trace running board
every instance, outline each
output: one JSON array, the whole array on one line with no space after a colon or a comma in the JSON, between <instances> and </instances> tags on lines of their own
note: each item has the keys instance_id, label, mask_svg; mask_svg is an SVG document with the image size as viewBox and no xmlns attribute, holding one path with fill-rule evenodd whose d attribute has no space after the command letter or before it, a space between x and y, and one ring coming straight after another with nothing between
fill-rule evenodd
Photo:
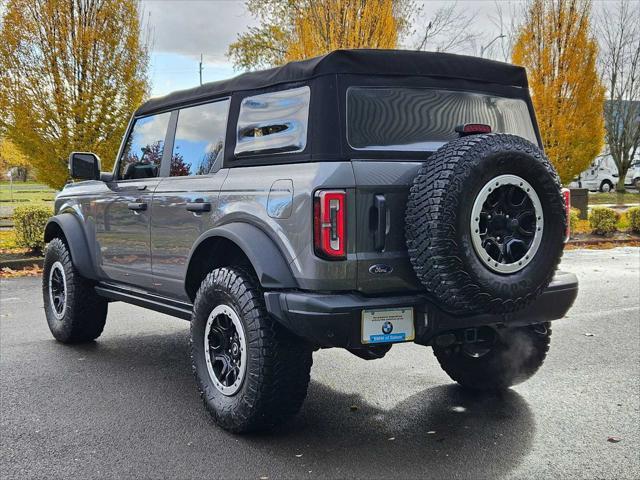
<instances>
[{"instance_id":1,"label":"running board","mask_svg":"<svg viewBox=\"0 0 640 480\"><path fill-rule=\"evenodd\" d=\"M112 284L100 283L95 288L96 293L111 300L121 301L156 311L162 313L187 320L191 320L192 309L192 305L188 303L174 300L168 298L138 290L128 286L124 287Z\"/></svg>"}]
</instances>

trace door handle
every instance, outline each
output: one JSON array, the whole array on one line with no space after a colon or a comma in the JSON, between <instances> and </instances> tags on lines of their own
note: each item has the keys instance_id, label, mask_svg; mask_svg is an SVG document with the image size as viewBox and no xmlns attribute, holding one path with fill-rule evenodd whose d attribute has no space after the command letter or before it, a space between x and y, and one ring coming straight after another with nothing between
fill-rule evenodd
<instances>
[{"instance_id":1,"label":"door handle","mask_svg":"<svg viewBox=\"0 0 640 480\"><path fill-rule=\"evenodd\" d=\"M211 203L207 202L191 202L187 203L186 208L188 211L201 213L202 212L209 212L211 209Z\"/></svg>"},{"instance_id":2,"label":"door handle","mask_svg":"<svg viewBox=\"0 0 640 480\"><path fill-rule=\"evenodd\" d=\"M374 239L374 248L378 251L382 251L385 245L387 212L386 205L386 200L384 195L379 194L374 196L374 206L377 212L377 226Z\"/></svg>"},{"instance_id":3,"label":"door handle","mask_svg":"<svg viewBox=\"0 0 640 480\"><path fill-rule=\"evenodd\" d=\"M138 211L143 211L147 210L147 203L141 202L129 202L127 205L129 210Z\"/></svg>"}]
</instances>

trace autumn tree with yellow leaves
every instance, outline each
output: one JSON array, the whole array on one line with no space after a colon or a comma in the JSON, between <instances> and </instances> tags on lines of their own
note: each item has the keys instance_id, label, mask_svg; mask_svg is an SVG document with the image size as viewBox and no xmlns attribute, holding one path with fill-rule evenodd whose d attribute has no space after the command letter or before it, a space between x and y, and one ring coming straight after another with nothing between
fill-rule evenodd
<instances>
[{"instance_id":1,"label":"autumn tree with yellow leaves","mask_svg":"<svg viewBox=\"0 0 640 480\"><path fill-rule=\"evenodd\" d=\"M350 48L374 48L389 49L396 48L400 36L407 31L414 4L409 0L247 0L247 9L260 20L260 24L239 35L237 41L230 45L228 54L237 68L248 70L269 67L324 54L337 49Z\"/></svg>"},{"instance_id":2,"label":"autumn tree with yellow leaves","mask_svg":"<svg viewBox=\"0 0 640 480\"><path fill-rule=\"evenodd\" d=\"M590 2L583 0L532 0L513 49L513 62L526 67L533 101L546 154L554 164L564 184L586 169L602 149L604 136L603 106L605 90L601 83L596 67L598 48L590 29Z\"/></svg>"},{"instance_id":3,"label":"autumn tree with yellow leaves","mask_svg":"<svg viewBox=\"0 0 640 480\"><path fill-rule=\"evenodd\" d=\"M9 0L4 7L0 36L0 132L31 160L39 180L55 188L60 188L68 178L67 161L69 153L74 150L93 151L101 157L105 169L112 167L125 127L131 114L144 98L148 89L147 71L148 49L142 38L138 1L132 0Z\"/></svg>"}]
</instances>

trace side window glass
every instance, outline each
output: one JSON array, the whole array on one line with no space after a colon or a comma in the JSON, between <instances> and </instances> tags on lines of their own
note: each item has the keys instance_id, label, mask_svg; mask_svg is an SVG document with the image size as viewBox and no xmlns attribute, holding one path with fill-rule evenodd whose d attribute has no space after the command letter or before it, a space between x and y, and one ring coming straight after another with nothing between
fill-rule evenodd
<instances>
[{"instance_id":1,"label":"side window glass","mask_svg":"<svg viewBox=\"0 0 640 480\"><path fill-rule=\"evenodd\" d=\"M170 117L170 112L161 114L142 118L136 120L125 145L119 165L118 178L125 180L158 177L164 149L165 137Z\"/></svg>"},{"instance_id":2,"label":"side window glass","mask_svg":"<svg viewBox=\"0 0 640 480\"><path fill-rule=\"evenodd\" d=\"M170 176L204 175L209 173L218 159L222 157L226 130L227 116L230 101L226 100L182 109L179 113L170 167Z\"/></svg>"},{"instance_id":3,"label":"side window glass","mask_svg":"<svg viewBox=\"0 0 640 480\"><path fill-rule=\"evenodd\" d=\"M300 152L306 147L310 97L310 91L309 86L263 94L245 98L241 103L237 128L237 138L235 150L235 155L239 156L264 153Z\"/></svg>"}]
</instances>

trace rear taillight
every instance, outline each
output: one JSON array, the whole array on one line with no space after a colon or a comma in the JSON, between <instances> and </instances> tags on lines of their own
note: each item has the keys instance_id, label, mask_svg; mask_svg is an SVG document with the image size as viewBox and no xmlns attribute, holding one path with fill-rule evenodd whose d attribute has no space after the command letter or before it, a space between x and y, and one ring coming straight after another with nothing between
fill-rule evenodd
<instances>
[{"instance_id":1,"label":"rear taillight","mask_svg":"<svg viewBox=\"0 0 640 480\"><path fill-rule=\"evenodd\" d=\"M565 205L566 223L565 242L569 240L571 232L570 227L570 219L571 199L570 190L566 188L562 188L562 193L564 200Z\"/></svg>"},{"instance_id":2,"label":"rear taillight","mask_svg":"<svg viewBox=\"0 0 640 480\"><path fill-rule=\"evenodd\" d=\"M316 255L329 260L341 260L346 258L346 192L342 190L321 190L316 192L314 199L314 247Z\"/></svg>"}]
</instances>

